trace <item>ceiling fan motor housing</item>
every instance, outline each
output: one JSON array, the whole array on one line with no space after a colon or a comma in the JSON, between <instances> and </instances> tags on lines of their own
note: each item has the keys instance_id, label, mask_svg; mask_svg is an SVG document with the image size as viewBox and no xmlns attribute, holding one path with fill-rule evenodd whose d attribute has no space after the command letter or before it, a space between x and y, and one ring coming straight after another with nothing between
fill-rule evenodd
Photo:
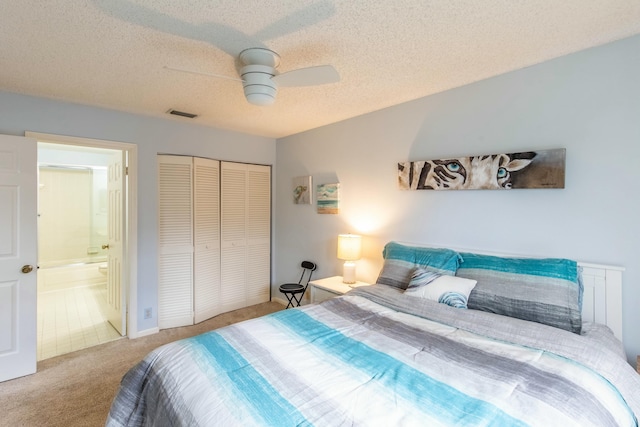
<instances>
[{"instance_id":1,"label":"ceiling fan motor housing","mask_svg":"<svg viewBox=\"0 0 640 427\"><path fill-rule=\"evenodd\" d=\"M276 83L271 79L275 74L275 68L265 65L245 65L241 70L241 76L243 83L244 94L248 102L255 105L264 106L273 104L277 93L277 88Z\"/></svg>"},{"instance_id":2,"label":"ceiling fan motor housing","mask_svg":"<svg viewBox=\"0 0 640 427\"><path fill-rule=\"evenodd\" d=\"M250 48L242 51L238 56L244 65L240 72L243 83L244 93L247 100L252 104L262 106L270 105L274 103L277 92L277 87L272 78L276 73L276 69L280 63L280 58L277 53L265 48Z\"/></svg>"}]
</instances>

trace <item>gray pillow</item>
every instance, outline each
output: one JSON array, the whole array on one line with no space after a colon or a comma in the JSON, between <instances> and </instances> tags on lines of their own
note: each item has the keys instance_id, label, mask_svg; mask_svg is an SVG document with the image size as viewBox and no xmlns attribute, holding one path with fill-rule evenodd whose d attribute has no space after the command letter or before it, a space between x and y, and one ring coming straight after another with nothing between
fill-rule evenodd
<instances>
[{"instance_id":1,"label":"gray pillow","mask_svg":"<svg viewBox=\"0 0 640 427\"><path fill-rule=\"evenodd\" d=\"M581 314L583 289L577 264L573 260L552 258L543 259L525 258L509 258L466 253L461 253L463 262L457 271L456 276L477 280L477 284L469 295L468 308L490 312L549 325L580 334L582 326Z\"/></svg>"}]
</instances>

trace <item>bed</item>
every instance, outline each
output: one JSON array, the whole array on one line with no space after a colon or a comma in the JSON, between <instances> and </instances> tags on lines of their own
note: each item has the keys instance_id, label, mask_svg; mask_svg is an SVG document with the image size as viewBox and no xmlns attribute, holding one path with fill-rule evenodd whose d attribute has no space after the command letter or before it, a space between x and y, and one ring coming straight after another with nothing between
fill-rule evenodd
<instances>
[{"instance_id":1,"label":"bed","mask_svg":"<svg viewBox=\"0 0 640 427\"><path fill-rule=\"evenodd\" d=\"M584 308L590 321L605 316L620 335L619 322L611 307L618 290L606 291L608 273L618 282L620 270L591 265L584 267L571 260L512 258L461 252L450 249L420 247L391 242L385 246L383 267L375 285L357 288L340 297L242 322L155 349L125 375L106 422L107 426L170 425L200 426L397 425L449 426L454 425L637 426L640 413L640 377L626 361L621 342L607 324L582 321Z\"/></svg>"}]
</instances>

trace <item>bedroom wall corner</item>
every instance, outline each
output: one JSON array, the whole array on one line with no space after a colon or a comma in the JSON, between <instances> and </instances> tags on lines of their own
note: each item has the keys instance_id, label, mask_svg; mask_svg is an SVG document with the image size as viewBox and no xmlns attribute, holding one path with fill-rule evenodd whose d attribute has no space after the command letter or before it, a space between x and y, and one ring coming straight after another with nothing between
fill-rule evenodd
<instances>
[{"instance_id":1,"label":"bedroom wall corner","mask_svg":"<svg viewBox=\"0 0 640 427\"><path fill-rule=\"evenodd\" d=\"M363 258L357 262L358 280L375 281L382 263L381 249L387 241L394 240L508 253L571 258L582 261L623 266L623 320L625 351L631 364L640 352L640 336L637 332L640 314L636 307L640 300L640 221L640 167L640 121L640 36L635 36L362 116L278 140L275 202L276 222L273 296L278 293L276 284L291 279L292 270L304 256L318 263L317 278L341 274L341 261L336 258L336 242L338 233L351 232L363 235ZM532 190L402 191L397 188L396 162L566 147L566 188ZM340 182L340 214L318 215L315 205L294 205L291 195L291 178L311 174L314 184Z\"/></svg>"}]
</instances>

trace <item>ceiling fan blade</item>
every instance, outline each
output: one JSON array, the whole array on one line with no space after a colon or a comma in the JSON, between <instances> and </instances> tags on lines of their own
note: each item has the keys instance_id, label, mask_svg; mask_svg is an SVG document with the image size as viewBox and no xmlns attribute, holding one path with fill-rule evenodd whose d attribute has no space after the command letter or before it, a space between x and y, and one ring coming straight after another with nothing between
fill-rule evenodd
<instances>
[{"instance_id":1,"label":"ceiling fan blade","mask_svg":"<svg viewBox=\"0 0 640 427\"><path fill-rule=\"evenodd\" d=\"M274 76L273 79L279 87L295 87L321 85L338 82L340 80L340 76L333 66L329 65L321 65L293 70Z\"/></svg>"},{"instance_id":2,"label":"ceiling fan blade","mask_svg":"<svg viewBox=\"0 0 640 427\"><path fill-rule=\"evenodd\" d=\"M229 76L203 72L192 70L185 69L166 66L162 67L168 70L181 72L193 74L197 75L201 75L210 77L219 78L235 81L243 82L243 80L236 77L231 77Z\"/></svg>"}]
</instances>

